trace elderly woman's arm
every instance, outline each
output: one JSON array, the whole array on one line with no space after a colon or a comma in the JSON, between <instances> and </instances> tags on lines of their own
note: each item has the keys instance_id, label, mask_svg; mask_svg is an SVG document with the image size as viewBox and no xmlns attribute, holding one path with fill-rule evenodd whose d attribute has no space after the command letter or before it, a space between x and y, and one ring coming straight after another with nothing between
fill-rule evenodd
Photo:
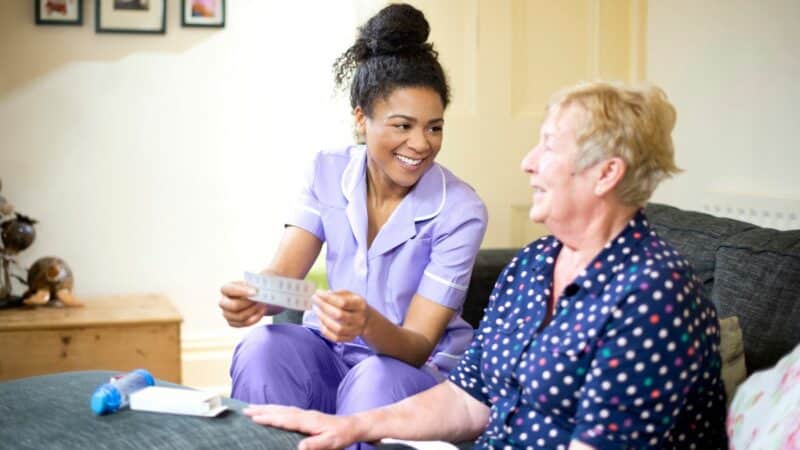
<instances>
[{"instance_id":1,"label":"elderly woman's arm","mask_svg":"<svg viewBox=\"0 0 800 450\"><path fill-rule=\"evenodd\" d=\"M276 405L251 406L243 412L258 423L311 435L299 443L298 448L307 450L343 448L355 442L374 442L386 437L410 440L442 440L457 442L474 440L485 428L488 422L489 408L447 380L428 390L391 405L350 416L337 416Z\"/></svg>"}]
</instances>

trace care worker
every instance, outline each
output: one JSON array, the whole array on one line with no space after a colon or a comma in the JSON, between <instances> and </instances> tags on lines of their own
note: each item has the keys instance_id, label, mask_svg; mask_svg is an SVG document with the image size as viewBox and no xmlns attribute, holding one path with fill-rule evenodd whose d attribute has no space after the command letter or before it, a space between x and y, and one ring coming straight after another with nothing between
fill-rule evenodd
<instances>
[{"instance_id":1,"label":"care worker","mask_svg":"<svg viewBox=\"0 0 800 450\"><path fill-rule=\"evenodd\" d=\"M406 4L391 4L361 26L357 40L333 65L338 85L350 84L350 98L357 130L366 144L318 152L309 173L295 214L287 224L279 249L264 273L303 279L326 243L326 268L330 291L316 291L313 309L305 313L302 326L289 324L266 325L253 329L236 348L231 368L232 397L250 403L289 405L337 414L350 414L392 403L436 385L456 365L472 340L472 328L460 315L472 269L488 221L485 206L473 189L435 161L443 142L444 110L451 99L446 77L431 43L427 42L429 26L422 12ZM281 309L247 299L256 292L241 281L224 285L219 305L230 326L247 327Z\"/></svg>"}]
</instances>

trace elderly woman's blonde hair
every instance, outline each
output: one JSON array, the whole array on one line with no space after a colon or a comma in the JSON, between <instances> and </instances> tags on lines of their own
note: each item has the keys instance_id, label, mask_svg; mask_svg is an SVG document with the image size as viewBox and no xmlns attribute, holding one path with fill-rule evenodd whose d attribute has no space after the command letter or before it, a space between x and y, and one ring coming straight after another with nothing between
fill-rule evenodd
<instances>
[{"instance_id":1,"label":"elderly woman's blonde hair","mask_svg":"<svg viewBox=\"0 0 800 450\"><path fill-rule=\"evenodd\" d=\"M674 161L674 150L671 135L676 119L676 111L660 88L653 86L629 87L618 84L603 82L592 82L577 85L555 93L548 104L549 111L561 111L575 103L585 111L585 122L578 125L576 140L580 151L576 163L576 168L579 172L609 157L619 157L626 163L626 172L616 189L616 193L624 204L643 207L661 181L680 171Z\"/></svg>"}]
</instances>

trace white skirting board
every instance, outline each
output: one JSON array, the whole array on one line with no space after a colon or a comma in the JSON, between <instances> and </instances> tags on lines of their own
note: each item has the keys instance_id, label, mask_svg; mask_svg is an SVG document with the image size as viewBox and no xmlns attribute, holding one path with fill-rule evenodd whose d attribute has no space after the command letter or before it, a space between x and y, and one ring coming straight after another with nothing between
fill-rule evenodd
<instances>
[{"instance_id":1,"label":"white skirting board","mask_svg":"<svg viewBox=\"0 0 800 450\"><path fill-rule=\"evenodd\" d=\"M190 387L229 396L231 387L229 372L230 364L234 349L243 335L250 329L240 330L229 329L215 332L193 333L185 333L181 339L181 359L183 384Z\"/></svg>"}]
</instances>

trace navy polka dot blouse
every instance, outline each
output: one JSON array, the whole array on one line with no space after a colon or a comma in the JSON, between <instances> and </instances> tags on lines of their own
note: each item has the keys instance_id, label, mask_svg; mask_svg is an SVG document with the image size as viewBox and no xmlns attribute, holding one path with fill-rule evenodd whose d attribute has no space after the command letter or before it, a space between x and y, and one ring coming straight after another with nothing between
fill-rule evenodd
<instances>
[{"instance_id":1,"label":"navy polka dot blouse","mask_svg":"<svg viewBox=\"0 0 800 450\"><path fill-rule=\"evenodd\" d=\"M489 425L475 445L480 449L529 448L567 449L573 439L601 449L704 449L727 448L724 428L725 394L720 374L719 325L714 306L701 295L700 284L686 260L654 233L641 210L557 299L552 319L546 319L552 284L554 262L562 246L552 235L539 239L520 251L505 269L495 285L486 313L464 358L449 376L451 381L491 408Z\"/></svg>"}]
</instances>

